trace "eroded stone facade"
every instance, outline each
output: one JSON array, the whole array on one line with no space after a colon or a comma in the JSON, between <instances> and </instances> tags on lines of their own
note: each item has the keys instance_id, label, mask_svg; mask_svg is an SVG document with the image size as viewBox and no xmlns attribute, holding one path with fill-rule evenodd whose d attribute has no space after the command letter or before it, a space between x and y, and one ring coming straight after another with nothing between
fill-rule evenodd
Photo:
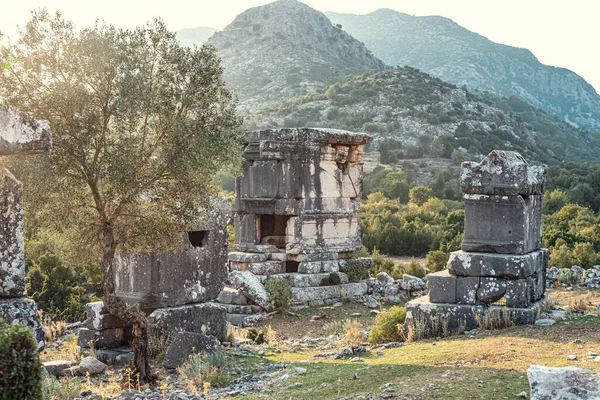
<instances>
[{"instance_id":1,"label":"eroded stone facade","mask_svg":"<svg viewBox=\"0 0 600 400\"><path fill-rule=\"evenodd\" d=\"M325 274L340 274L339 285L347 284L348 279L344 272L353 252L362 249L358 211L362 187L364 146L373 139L368 135L328 129L296 128L253 132L245 134L243 177L236 179L235 224L235 251L229 254L230 271L250 271L262 282L269 276L288 279L292 285L307 288L307 280L302 275L315 275L318 282L310 282L311 291L320 292L311 298L301 291L292 291L295 304L307 304L314 300L314 305L337 300L347 294L355 295L356 290L333 288L319 289L319 282L325 282ZM369 268L371 260L357 260Z\"/></svg>"},{"instance_id":2,"label":"eroded stone facade","mask_svg":"<svg viewBox=\"0 0 600 400\"><path fill-rule=\"evenodd\" d=\"M408 303L407 322L427 325L431 335L439 335L439 329L434 324L444 324L444 331L461 331L472 329L489 311L504 309L502 318L507 318L518 324L530 324L534 323L544 297L546 268L548 263L548 250L539 248L541 244L543 195L545 188L545 168L529 166L519 153L508 151L493 151L481 163L463 162L461 173L461 186L464 193L465 211L465 233L461 250L451 253L446 270L427 275L429 295Z\"/></svg>"}]
</instances>

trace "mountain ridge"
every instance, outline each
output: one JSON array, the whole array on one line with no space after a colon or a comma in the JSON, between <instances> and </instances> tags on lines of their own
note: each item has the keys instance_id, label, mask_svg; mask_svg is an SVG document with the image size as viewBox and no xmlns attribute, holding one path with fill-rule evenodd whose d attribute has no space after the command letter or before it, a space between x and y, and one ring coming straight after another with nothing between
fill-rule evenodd
<instances>
[{"instance_id":1,"label":"mountain ridge","mask_svg":"<svg viewBox=\"0 0 600 400\"><path fill-rule=\"evenodd\" d=\"M337 27L323 14L296 0L281 0L261 6L250 8L237 16L223 31L217 32L206 42L215 46L221 58L226 80L238 92L240 103L240 109L256 108L268 104L274 104L284 99L306 93L334 82L346 76L357 74L371 69L380 70L386 68L385 64L371 53L364 45L347 33Z\"/></svg>"},{"instance_id":2,"label":"mountain ridge","mask_svg":"<svg viewBox=\"0 0 600 400\"><path fill-rule=\"evenodd\" d=\"M343 29L366 44L374 54L390 65L407 65L415 67L454 84L480 90L485 90L505 96L518 95L531 104L550 112L568 122L595 131L600 131L600 97L592 86L576 73L565 68L543 65L530 50L497 43L465 28L448 18L437 16L418 17L388 9L381 9L365 15L346 14L331 12L325 13L333 22L341 24Z\"/></svg>"}]
</instances>

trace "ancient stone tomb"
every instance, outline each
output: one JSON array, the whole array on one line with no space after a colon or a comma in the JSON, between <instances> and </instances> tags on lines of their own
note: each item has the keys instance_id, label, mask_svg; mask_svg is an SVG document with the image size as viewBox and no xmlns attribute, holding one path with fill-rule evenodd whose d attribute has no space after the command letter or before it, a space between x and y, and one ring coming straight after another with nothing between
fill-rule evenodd
<instances>
[{"instance_id":1,"label":"ancient stone tomb","mask_svg":"<svg viewBox=\"0 0 600 400\"><path fill-rule=\"evenodd\" d=\"M355 262L370 267L370 259L355 259L351 254L362 247L358 211L362 186L362 166L363 146L372 140L368 135L328 129L295 128L252 132L245 135L243 177L236 179L235 224L235 252L229 253L229 265L235 279L243 279L244 274L251 273L263 284L268 277L286 279L291 283L294 303L319 305L346 297L358 297L366 294L367 286L364 282L349 283L346 269Z\"/></svg>"},{"instance_id":2,"label":"ancient stone tomb","mask_svg":"<svg viewBox=\"0 0 600 400\"><path fill-rule=\"evenodd\" d=\"M40 349L44 346L44 331L37 314L37 306L33 300L24 298L26 271L24 255L23 220L23 199L22 184L7 169L0 165L0 316L8 323L18 323L32 328ZM20 114L16 109L0 110L0 156L19 154L36 154L46 151L51 145L49 122L31 119Z\"/></svg>"},{"instance_id":3,"label":"ancient stone tomb","mask_svg":"<svg viewBox=\"0 0 600 400\"><path fill-rule=\"evenodd\" d=\"M226 308L214 302L223 288L227 277L227 225L231 217L231 203L229 199L218 198L212 200L207 214L202 223L181 234L182 243L178 251L166 253L139 254L119 253L115 260L115 279L117 296L127 303L138 306L147 313L150 328L169 335L174 340L182 333L206 336L222 340L226 335ZM131 325L106 312L101 301L87 304L87 319L84 327L79 332L79 343L80 347L111 348L96 352L101 361L111 364L127 363L131 356L123 347L131 341Z\"/></svg>"},{"instance_id":4,"label":"ancient stone tomb","mask_svg":"<svg viewBox=\"0 0 600 400\"><path fill-rule=\"evenodd\" d=\"M493 151L480 163L464 162L461 171L461 184L465 206L465 232L461 250L451 254L445 271L427 275L429 295L409 302L407 310L407 325L420 330L423 336L437 336L444 332L470 330L484 323L502 323L533 324L543 301L545 289L545 275L548 259L547 249L541 249L542 200L545 187L545 168L530 166L519 153L508 151Z\"/></svg>"}]
</instances>

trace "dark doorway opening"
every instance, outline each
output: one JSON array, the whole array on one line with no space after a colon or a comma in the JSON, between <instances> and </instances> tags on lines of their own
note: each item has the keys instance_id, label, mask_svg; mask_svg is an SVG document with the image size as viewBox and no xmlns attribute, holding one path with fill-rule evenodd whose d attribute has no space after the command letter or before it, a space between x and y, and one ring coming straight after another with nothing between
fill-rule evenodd
<instances>
[{"instance_id":1,"label":"dark doorway opening","mask_svg":"<svg viewBox=\"0 0 600 400\"><path fill-rule=\"evenodd\" d=\"M192 231L188 232L188 238L193 247L202 247L204 246L208 231Z\"/></svg>"},{"instance_id":2,"label":"dark doorway opening","mask_svg":"<svg viewBox=\"0 0 600 400\"><path fill-rule=\"evenodd\" d=\"M290 216L278 215L260 215L260 227L259 231L260 239L260 243L274 245L278 248L285 248L286 244L286 229Z\"/></svg>"}]
</instances>

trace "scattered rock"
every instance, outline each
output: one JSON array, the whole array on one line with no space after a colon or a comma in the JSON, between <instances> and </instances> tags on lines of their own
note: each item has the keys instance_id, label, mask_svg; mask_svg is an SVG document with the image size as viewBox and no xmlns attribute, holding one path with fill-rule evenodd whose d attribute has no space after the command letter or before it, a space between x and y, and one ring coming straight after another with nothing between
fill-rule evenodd
<instances>
[{"instance_id":1,"label":"scattered rock","mask_svg":"<svg viewBox=\"0 0 600 400\"><path fill-rule=\"evenodd\" d=\"M556 320L552 319L539 319L535 321L535 325L538 326L551 326L555 324L556 322Z\"/></svg>"},{"instance_id":2,"label":"scattered rock","mask_svg":"<svg viewBox=\"0 0 600 400\"><path fill-rule=\"evenodd\" d=\"M520 398L525 398L525 400L528 396L527 392L525 391L523 391L516 396Z\"/></svg>"},{"instance_id":3,"label":"scattered rock","mask_svg":"<svg viewBox=\"0 0 600 400\"><path fill-rule=\"evenodd\" d=\"M567 356L567 360L568 360L572 361L577 360L577 356L576 354L572 354Z\"/></svg>"},{"instance_id":4,"label":"scattered rock","mask_svg":"<svg viewBox=\"0 0 600 400\"><path fill-rule=\"evenodd\" d=\"M600 375L596 374L595 372L572 366L560 368L547 367L535 365L531 365L527 371L531 392L531 400L543 400L554 399L567 400L596 399L600 399Z\"/></svg>"},{"instance_id":5,"label":"scattered rock","mask_svg":"<svg viewBox=\"0 0 600 400\"><path fill-rule=\"evenodd\" d=\"M96 375L102 373L106 369L107 365L93 357L88 356L81 361L79 365L79 369L81 374L89 373L91 375Z\"/></svg>"},{"instance_id":6,"label":"scattered rock","mask_svg":"<svg viewBox=\"0 0 600 400\"><path fill-rule=\"evenodd\" d=\"M305 375L307 373L307 369L305 368L300 367L296 367L295 369L295 373L298 375Z\"/></svg>"},{"instance_id":7,"label":"scattered rock","mask_svg":"<svg viewBox=\"0 0 600 400\"><path fill-rule=\"evenodd\" d=\"M51 375L58 377L62 376L65 370L75 365L75 362L67 360L56 360L52 361L44 362L43 365L48 373Z\"/></svg>"},{"instance_id":8,"label":"scattered rock","mask_svg":"<svg viewBox=\"0 0 600 400\"><path fill-rule=\"evenodd\" d=\"M374 309L378 308L379 306L379 302L372 296L370 295L365 297L364 305L369 308Z\"/></svg>"}]
</instances>

